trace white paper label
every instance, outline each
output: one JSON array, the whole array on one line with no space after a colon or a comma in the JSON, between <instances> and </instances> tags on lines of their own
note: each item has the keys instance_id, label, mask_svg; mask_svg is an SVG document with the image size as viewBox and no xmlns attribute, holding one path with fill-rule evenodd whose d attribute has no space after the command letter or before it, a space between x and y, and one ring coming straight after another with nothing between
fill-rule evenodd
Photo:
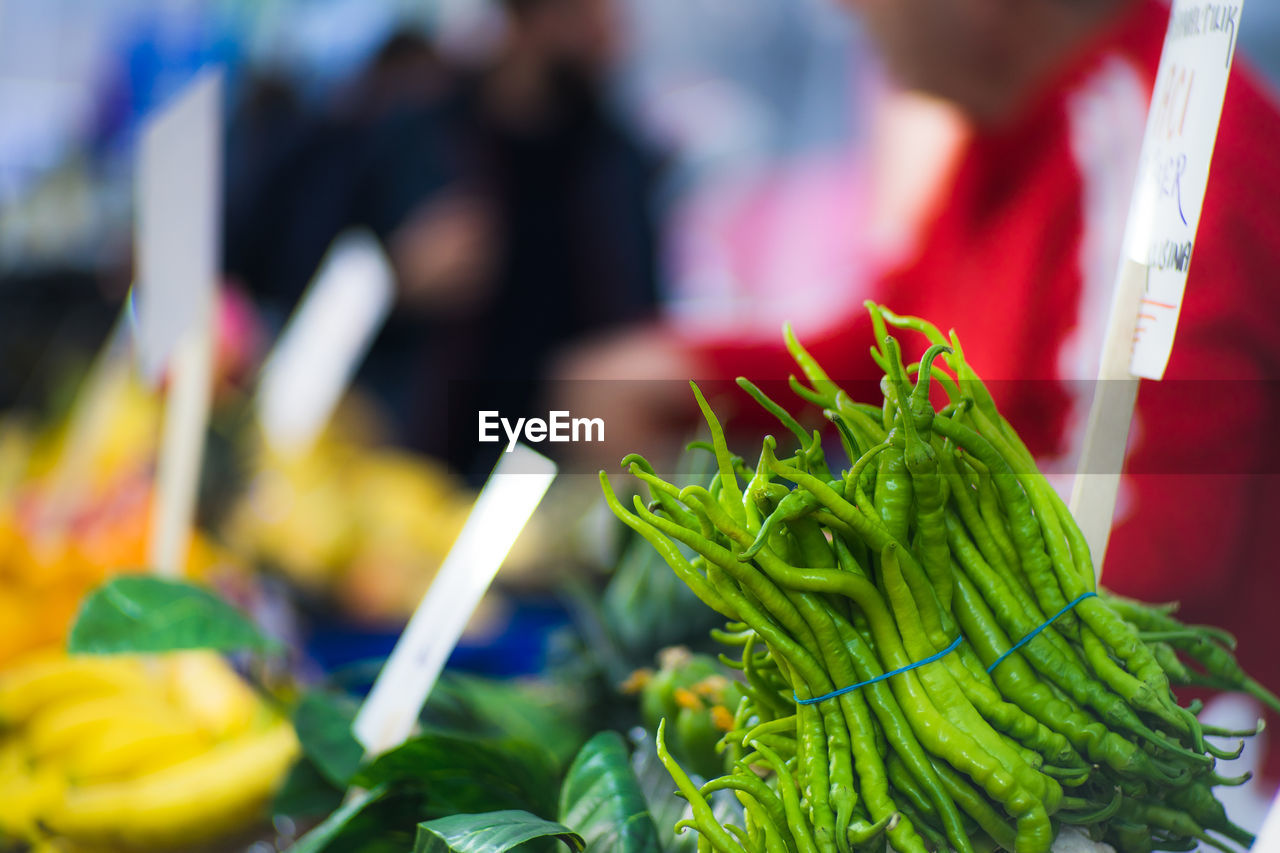
<instances>
[{"instance_id":1,"label":"white paper label","mask_svg":"<svg viewBox=\"0 0 1280 853\"><path fill-rule=\"evenodd\" d=\"M136 240L138 332L136 337L143 374L154 382L160 377L180 340L211 313L219 262L220 220L222 75L220 69L203 72L175 101L151 118L141 134L136 177Z\"/></svg>"},{"instance_id":2,"label":"white paper label","mask_svg":"<svg viewBox=\"0 0 1280 853\"><path fill-rule=\"evenodd\" d=\"M1208 2L1201 0L1174 0L1147 123L1125 241L1126 257L1148 267L1146 287L1135 332L1130 371L1138 377L1162 379L1171 351L1194 246L1229 74L1236 47L1243 0Z\"/></svg>"},{"instance_id":3,"label":"white paper label","mask_svg":"<svg viewBox=\"0 0 1280 853\"><path fill-rule=\"evenodd\" d=\"M503 455L482 491L465 525L381 671L352 726L356 736L369 754L376 755L398 745L411 733L424 704L468 622L512 546L556 476L556 464L521 444L514 453Z\"/></svg>"},{"instance_id":4,"label":"white paper label","mask_svg":"<svg viewBox=\"0 0 1280 853\"><path fill-rule=\"evenodd\" d=\"M303 453L322 430L390 312L394 299L394 282L390 264L373 234L355 229L338 236L266 364L258 391L258 416L266 439L279 452Z\"/></svg>"}]
</instances>

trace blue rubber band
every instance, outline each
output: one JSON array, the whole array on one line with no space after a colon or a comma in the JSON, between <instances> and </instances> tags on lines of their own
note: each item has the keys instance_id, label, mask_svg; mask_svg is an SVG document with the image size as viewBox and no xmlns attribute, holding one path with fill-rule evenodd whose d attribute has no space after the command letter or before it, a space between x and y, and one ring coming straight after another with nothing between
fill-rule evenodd
<instances>
[{"instance_id":1,"label":"blue rubber band","mask_svg":"<svg viewBox=\"0 0 1280 853\"><path fill-rule=\"evenodd\" d=\"M852 685L844 687L820 696L807 699L801 699L793 693L796 702L802 705L812 705L853 691L862 687L886 680L894 676L939 660L957 648L963 639L962 635L957 637L946 648L922 660Z\"/></svg>"},{"instance_id":2,"label":"blue rubber band","mask_svg":"<svg viewBox=\"0 0 1280 853\"><path fill-rule=\"evenodd\" d=\"M1003 653L987 668L987 673L991 672L1010 655L1034 638L1059 618L1087 598L1097 596L1097 592L1085 592L1066 605L1053 616L1025 636Z\"/></svg>"}]
</instances>

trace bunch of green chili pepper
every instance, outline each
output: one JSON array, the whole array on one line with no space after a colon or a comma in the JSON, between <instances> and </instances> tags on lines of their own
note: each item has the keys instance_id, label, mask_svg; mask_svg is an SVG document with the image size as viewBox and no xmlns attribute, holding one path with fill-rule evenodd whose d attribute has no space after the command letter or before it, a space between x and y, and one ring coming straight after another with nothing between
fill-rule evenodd
<instances>
[{"instance_id":1,"label":"bunch of green chili pepper","mask_svg":"<svg viewBox=\"0 0 1280 853\"><path fill-rule=\"evenodd\" d=\"M693 392L709 427L718 470L708 487L667 483L639 456L622 463L648 489L651 500L624 506L601 471L604 494L614 513L648 541L701 600L729 620L715 638L731 650L720 659L738 673L742 698L720 745L727 773L698 787L671 756L659 725L658 753L691 805L700 850L721 853L847 853L890 846L897 851L1047 851L1063 826L1075 826L1125 852L1252 844L1252 835L1230 822L1211 788L1241 782L1215 774L1215 760L1240 754L1206 742L1205 735L1253 735L1206 729L1172 694L1170 684L1195 683L1248 691L1272 703L1277 700L1239 670L1223 632L1179 624L1165 609L1119 599L1097 589L1089 550L1073 519L966 360L954 333L947 339L931 324L869 304L879 345L872 352L884 372L880 405L853 402L787 331L788 346L808 382L792 379L792 389L830 419L852 465L836 473L828 464L819 433L808 433L786 410L745 379L738 383L794 435L795 452L784 457L770 435L755 462L731 454L723 428L695 384ZM705 797L728 788L744 805L744 827L716 823ZM925 334L930 344L918 363L905 367L892 327ZM936 410L931 396L936 383L948 400Z\"/></svg>"}]
</instances>

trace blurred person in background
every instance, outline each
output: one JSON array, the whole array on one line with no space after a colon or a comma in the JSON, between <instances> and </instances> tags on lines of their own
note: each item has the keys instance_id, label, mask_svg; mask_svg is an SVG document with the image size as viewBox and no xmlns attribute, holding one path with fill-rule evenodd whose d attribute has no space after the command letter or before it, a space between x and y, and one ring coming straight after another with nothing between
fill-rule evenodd
<instances>
[{"instance_id":1,"label":"blurred person in background","mask_svg":"<svg viewBox=\"0 0 1280 853\"><path fill-rule=\"evenodd\" d=\"M404 310L413 316L422 344L415 363L411 443L477 478L487 473L501 447L476 443L476 411L495 410L512 419L547 414L533 411L550 352L583 335L647 316L655 305L655 235L651 207L658 160L611 111L606 95L607 76L619 50L619 23L612 0L502 0L508 26L504 41L490 64L460 79L446 98L399 116L379 141L367 190L374 229L385 238L401 281Z\"/></svg>"},{"instance_id":2,"label":"blurred person in background","mask_svg":"<svg viewBox=\"0 0 1280 853\"><path fill-rule=\"evenodd\" d=\"M1037 456L1050 463L1077 455L1091 396L1147 110L1168 19L1168 7L1153 0L953 0L844 0L869 31L901 93L888 99L877 129L875 212L865 226L896 246L897 258L864 296L959 331L968 359L992 386L999 405ZM1280 252L1279 112L1243 60L1235 59L1176 341L1163 383L1143 382L1107 564L1106 586L1118 592L1153 601L1181 600L1183 620L1221 625L1239 636L1241 664L1271 689L1280 688L1280 658L1273 654L1273 608L1280 591L1265 530L1280 520L1280 458L1265 426L1280 414L1280 293L1274 286ZM693 409L683 382L617 381L699 378L781 380L796 371L782 347L744 341L684 339L671 327L646 326L565 352L558 368L567 407L605 416L614 447L647 451ZM872 328L860 311L803 340L836 381L853 383L880 377L867 354ZM1280 769L1280 749L1271 749L1265 771L1272 780Z\"/></svg>"},{"instance_id":3,"label":"blurred person in background","mask_svg":"<svg viewBox=\"0 0 1280 853\"><path fill-rule=\"evenodd\" d=\"M289 79L265 71L250 79L230 123L227 158L225 232L227 273L246 284L272 325L281 325L297 303L335 238L349 227L370 225L387 218L374 205L387 204L370 191L371 183L385 181L383 168L377 160L379 141L407 112L423 109L443 98L452 79L451 69L422 34L409 28L393 32L366 64L319 108L306 104ZM358 371L359 386L374 395L391 419L392 432L402 439L412 364L420 347L416 322L397 314L390 316ZM439 162L424 145L423 158Z\"/></svg>"},{"instance_id":4,"label":"blurred person in background","mask_svg":"<svg viewBox=\"0 0 1280 853\"><path fill-rule=\"evenodd\" d=\"M549 353L582 335L650 315L656 302L656 239L651 207L659 160L613 112L605 89L621 43L613 0L502 0L506 34L493 59L477 69L450 68L419 36L393 36L324 120L293 122L287 109L246 110L241 146L265 167L231 194L228 212L230 269L287 309L297 300L334 237L350 225L370 227L386 245L400 285L400 303L359 374L398 421L399 440L478 480L489 472L501 445L477 446L475 411L491 408L510 418L546 415L532 410Z\"/></svg>"}]
</instances>

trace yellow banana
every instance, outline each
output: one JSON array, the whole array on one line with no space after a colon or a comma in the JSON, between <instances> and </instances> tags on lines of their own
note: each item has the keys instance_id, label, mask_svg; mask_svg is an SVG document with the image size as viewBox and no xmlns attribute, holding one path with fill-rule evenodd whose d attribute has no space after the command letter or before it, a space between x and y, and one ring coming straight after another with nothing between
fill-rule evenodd
<instances>
[{"instance_id":1,"label":"yellow banana","mask_svg":"<svg viewBox=\"0 0 1280 853\"><path fill-rule=\"evenodd\" d=\"M291 725L280 721L267 729L218 744L201 755L146 775L122 781L69 789L61 806L53 810L44 821L54 834L76 842L145 850L184 849L248 825L261 816L261 810L296 755L299 747Z\"/></svg>"},{"instance_id":2,"label":"yellow banana","mask_svg":"<svg viewBox=\"0 0 1280 853\"><path fill-rule=\"evenodd\" d=\"M0 726L15 726L24 724L44 708L70 698L123 692L146 691L150 684L143 661L130 657L70 657L59 654L42 654L0 673Z\"/></svg>"},{"instance_id":3,"label":"yellow banana","mask_svg":"<svg viewBox=\"0 0 1280 853\"><path fill-rule=\"evenodd\" d=\"M122 721L136 721L136 725L150 725L154 720L164 724L180 717L176 708L171 708L157 690L150 693L118 693L99 696L77 697L47 707L30 719L21 737L34 758L45 760L75 752L102 738L105 732Z\"/></svg>"},{"instance_id":4,"label":"yellow banana","mask_svg":"<svg viewBox=\"0 0 1280 853\"><path fill-rule=\"evenodd\" d=\"M191 652L174 655L167 659L169 694L176 707L217 738L222 739L249 729L262 703L250 686L240 677L220 655L212 652Z\"/></svg>"},{"instance_id":5,"label":"yellow banana","mask_svg":"<svg viewBox=\"0 0 1280 853\"><path fill-rule=\"evenodd\" d=\"M126 777L134 777L182 762L209 750L213 739L193 721L184 720L171 713L168 717L162 716L130 718L116 717L94 737L66 756L62 763L70 779L78 783L88 783Z\"/></svg>"},{"instance_id":6,"label":"yellow banana","mask_svg":"<svg viewBox=\"0 0 1280 853\"><path fill-rule=\"evenodd\" d=\"M25 839L35 838L38 833L38 820L56 806L63 796L66 786L65 779L58 768L51 766L33 766L17 743L7 743L0 747L0 837L7 835Z\"/></svg>"}]
</instances>

